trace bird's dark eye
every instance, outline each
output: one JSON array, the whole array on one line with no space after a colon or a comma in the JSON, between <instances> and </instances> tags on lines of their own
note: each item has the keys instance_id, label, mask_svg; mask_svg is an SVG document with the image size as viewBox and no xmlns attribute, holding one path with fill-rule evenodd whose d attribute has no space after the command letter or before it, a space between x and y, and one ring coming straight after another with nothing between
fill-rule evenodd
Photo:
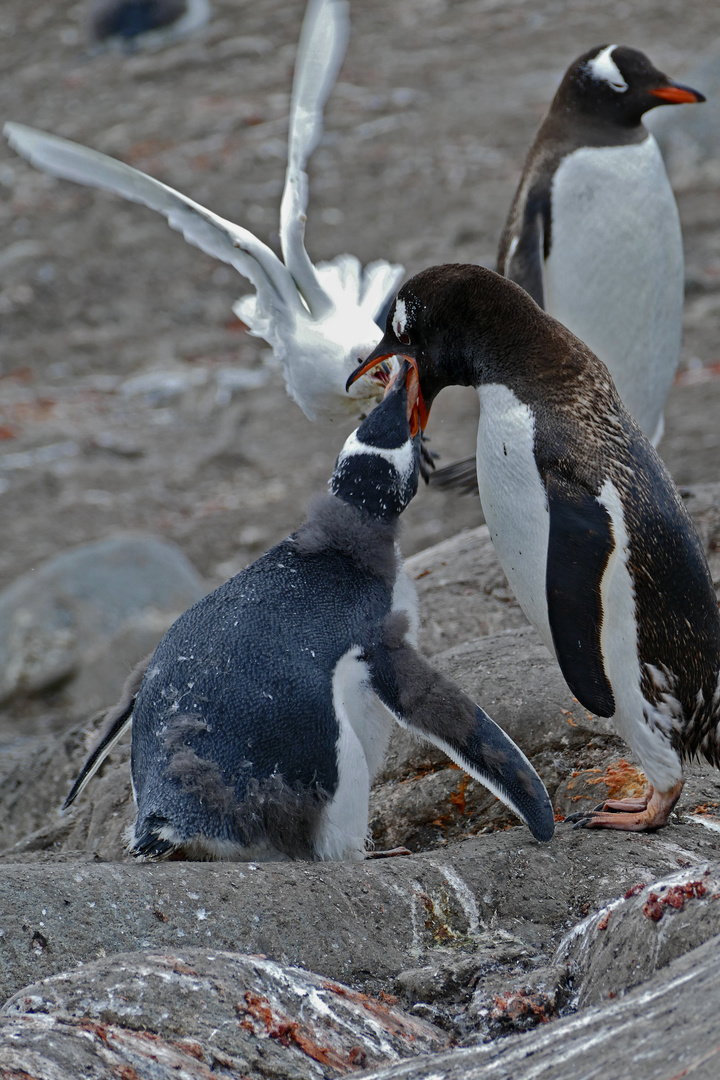
<instances>
[{"instance_id":1,"label":"bird's dark eye","mask_svg":"<svg viewBox=\"0 0 720 1080\"><path fill-rule=\"evenodd\" d=\"M397 336L398 341L403 344L410 344L410 336L405 332L399 332Z\"/></svg>"}]
</instances>

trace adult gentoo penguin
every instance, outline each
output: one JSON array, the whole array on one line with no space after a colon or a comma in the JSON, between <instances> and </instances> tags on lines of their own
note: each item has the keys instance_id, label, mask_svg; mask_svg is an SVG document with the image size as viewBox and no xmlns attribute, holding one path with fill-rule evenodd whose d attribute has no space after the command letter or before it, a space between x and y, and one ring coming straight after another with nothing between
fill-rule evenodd
<instances>
[{"instance_id":1,"label":"adult gentoo penguin","mask_svg":"<svg viewBox=\"0 0 720 1080\"><path fill-rule=\"evenodd\" d=\"M450 384L477 386L480 402L477 454L478 485L487 523L504 570L522 608L557 659L571 691L587 709L612 721L642 763L649 784L643 799L608 802L601 811L580 815L580 824L632 830L655 829L665 824L682 790L682 761L698 753L720 765L720 613L701 543L666 468L621 401L606 368L577 337L541 309L522 288L490 271L476 266L449 265L429 269L404 284L389 314L385 336L358 373L391 354L402 355L416 368L419 380L419 415L426 414L439 390Z\"/></svg>"},{"instance_id":2,"label":"adult gentoo penguin","mask_svg":"<svg viewBox=\"0 0 720 1080\"><path fill-rule=\"evenodd\" d=\"M605 45L587 51L569 67L530 149L499 243L497 271L521 285L542 308L561 321L607 365L623 402L655 446L663 435L663 408L678 365L681 343L684 272L682 239L677 206L655 138L642 123L643 114L660 105L704 102L702 93L674 82L655 68L643 53L625 46ZM432 480L443 487L475 488L472 458L440 470Z\"/></svg>"},{"instance_id":3,"label":"adult gentoo penguin","mask_svg":"<svg viewBox=\"0 0 720 1080\"><path fill-rule=\"evenodd\" d=\"M12 147L36 166L54 176L107 190L156 210L193 245L234 268L252 283L257 295L242 297L233 308L252 334L265 339L282 365L288 393L311 420L357 415L381 397L387 383L386 371L362 381L352 399L345 392L346 379L360 357L367 355L382 334L375 320L395 291L404 269L380 259L363 268L356 257L345 254L314 266L303 244L308 203L307 161L321 140L323 109L339 71L349 36L348 4L343 0L309 0L298 45L289 119L288 162L280 210L279 234L283 260L249 231L217 215L159 181L119 161L72 142L20 124L7 123L3 130Z\"/></svg>"},{"instance_id":4,"label":"adult gentoo penguin","mask_svg":"<svg viewBox=\"0 0 720 1080\"><path fill-rule=\"evenodd\" d=\"M386 397L345 443L330 482L330 493L314 503L303 526L255 563L188 610L168 631L150 660L138 687L139 674L109 717L109 729L81 773L65 804L69 806L127 725L132 724L132 776L138 815L130 843L130 853L143 858L267 858L362 859L367 842L369 785L382 762L394 721L427 737L510 806L542 841L553 836L553 812L545 788L527 759L503 731L451 681L430 667L414 646L417 618L415 591L403 571L395 539L399 516L417 490L419 459L415 397L417 381L409 368L397 379Z\"/></svg>"},{"instance_id":5,"label":"adult gentoo penguin","mask_svg":"<svg viewBox=\"0 0 720 1080\"><path fill-rule=\"evenodd\" d=\"M642 52L622 46L604 44L585 53L569 67L529 153L499 245L497 271L520 284L544 308L580 338L607 365L623 402L655 446L662 435L664 405L680 356L684 278L682 237L677 207L657 143L642 121L643 115L656 106L705 101L698 91L676 83L655 68Z\"/></svg>"},{"instance_id":6,"label":"adult gentoo penguin","mask_svg":"<svg viewBox=\"0 0 720 1080\"><path fill-rule=\"evenodd\" d=\"M96 46L104 47L113 46L129 51L139 48L155 49L172 44L194 33L207 23L211 12L209 0L96 0L90 13L88 24L89 34Z\"/></svg>"}]
</instances>

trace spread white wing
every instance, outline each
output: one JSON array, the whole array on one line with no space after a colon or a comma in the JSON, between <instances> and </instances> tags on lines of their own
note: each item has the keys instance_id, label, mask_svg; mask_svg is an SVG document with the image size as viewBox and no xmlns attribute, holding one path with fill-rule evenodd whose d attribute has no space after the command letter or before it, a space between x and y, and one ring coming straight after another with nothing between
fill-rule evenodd
<instances>
[{"instance_id":1,"label":"spread white wing","mask_svg":"<svg viewBox=\"0 0 720 1080\"><path fill-rule=\"evenodd\" d=\"M404 268L381 261L363 267L353 255L343 255L314 267L305 250L304 234L308 197L307 161L322 136L322 112L341 65L350 32L346 0L309 0L298 49L290 115L288 164L280 218L280 236L284 262L251 232L219 216L166 185L121 162L77 144L16 123L7 123L3 130L11 146L35 166L55 176L106 190L159 211L185 239L216 259L235 267L255 287L255 295L241 298L234 308L251 333L265 339L282 365L288 391L310 419L356 413L362 405L381 395L383 376L358 381L347 396L344 387L350 373L383 335L373 320L399 284Z\"/></svg>"}]
</instances>

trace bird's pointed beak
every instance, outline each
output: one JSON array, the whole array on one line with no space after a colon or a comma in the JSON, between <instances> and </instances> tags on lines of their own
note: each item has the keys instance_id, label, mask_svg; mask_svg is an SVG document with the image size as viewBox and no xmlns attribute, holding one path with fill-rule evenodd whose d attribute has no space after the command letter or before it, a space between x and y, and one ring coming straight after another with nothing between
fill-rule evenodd
<instances>
[{"instance_id":1,"label":"bird's pointed beak","mask_svg":"<svg viewBox=\"0 0 720 1080\"><path fill-rule=\"evenodd\" d=\"M649 91L652 95L669 104L698 103L705 102L706 98L702 93L684 85L672 82L668 80L668 84L654 88Z\"/></svg>"},{"instance_id":2,"label":"bird's pointed beak","mask_svg":"<svg viewBox=\"0 0 720 1080\"><path fill-rule=\"evenodd\" d=\"M408 366L405 371L408 405L408 420L410 424L411 434L414 438L420 428L423 432L428 422L429 413L422 394L416 360L411 356L401 353L386 352L381 343L366 360L362 361L348 379L346 385L346 391L359 378L383 362L390 359L394 356L399 360L407 361Z\"/></svg>"}]
</instances>

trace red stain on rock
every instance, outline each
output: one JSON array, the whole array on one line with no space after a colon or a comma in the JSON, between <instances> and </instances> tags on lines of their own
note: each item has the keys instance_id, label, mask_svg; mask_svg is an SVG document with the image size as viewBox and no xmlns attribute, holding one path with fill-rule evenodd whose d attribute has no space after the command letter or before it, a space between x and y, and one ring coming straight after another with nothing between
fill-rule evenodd
<instances>
[{"instance_id":1,"label":"red stain on rock","mask_svg":"<svg viewBox=\"0 0 720 1080\"><path fill-rule=\"evenodd\" d=\"M548 995L536 992L529 992L525 988L494 997L494 1007L491 1011L491 1017L495 1020L514 1026L521 1024L525 1026L548 1022L556 1013L554 1002Z\"/></svg>"},{"instance_id":2,"label":"red stain on rock","mask_svg":"<svg viewBox=\"0 0 720 1080\"><path fill-rule=\"evenodd\" d=\"M658 922L664 914L664 906L671 907L676 910L683 910L686 900L703 897L706 893L706 888L700 880L670 887L661 898L656 894L651 892L647 901L643 908L643 912L648 918Z\"/></svg>"},{"instance_id":3,"label":"red stain on rock","mask_svg":"<svg viewBox=\"0 0 720 1080\"><path fill-rule=\"evenodd\" d=\"M630 887L624 895L624 899L629 899L637 895L645 889L645 883L637 883Z\"/></svg>"},{"instance_id":4,"label":"red stain on rock","mask_svg":"<svg viewBox=\"0 0 720 1080\"><path fill-rule=\"evenodd\" d=\"M364 1067L367 1061L367 1055L364 1049L359 1046L357 1046L350 1049L348 1056L348 1063L355 1068Z\"/></svg>"},{"instance_id":5,"label":"red stain on rock","mask_svg":"<svg viewBox=\"0 0 720 1080\"><path fill-rule=\"evenodd\" d=\"M609 923L611 914L611 910L608 910L605 915L598 924L598 930L605 930Z\"/></svg>"},{"instance_id":6,"label":"red stain on rock","mask_svg":"<svg viewBox=\"0 0 720 1080\"><path fill-rule=\"evenodd\" d=\"M467 812L466 803L466 791L470 777L464 774L457 786L457 790L453 791L449 796L449 801L458 811L463 817Z\"/></svg>"},{"instance_id":7,"label":"red stain on rock","mask_svg":"<svg viewBox=\"0 0 720 1080\"><path fill-rule=\"evenodd\" d=\"M240 1021L241 1027L255 1034L263 1034L280 1042L283 1046L288 1047L293 1044L311 1059L340 1071L346 1071L351 1067L356 1067L332 1048L320 1045L295 1021L291 1021L283 1015L274 1013L267 998L249 991L244 994L245 1006L239 1003L235 1006L238 1012L247 1014L246 1018ZM265 1030L258 1033L257 1025Z\"/></svg>"},{"instance_id":8,"label":"red stain on rock","mask_svg":"<svg viewBox=\"0 0 720 1080\"><path fill-rule=\"evenodd\" d=\"M652 921L659 921L662 917L664 913L664 909L659 901L657 894L651 892L648 899L642 909L645 916Z\"/></svg>"},{"instance_id":9,"label":"red stain on rock","mask_svg":"<svg viewBox=\"0 0 720 1080\"><path fill-rule=\"evenodd\" d=\"M610 764L600 776L587 781L588 785L604 784L607 789L607 799L618 799L639 796L645 791L647 784L644 774L625 759L619 759L618 761Z\"/></svg>"}]
</instances>

